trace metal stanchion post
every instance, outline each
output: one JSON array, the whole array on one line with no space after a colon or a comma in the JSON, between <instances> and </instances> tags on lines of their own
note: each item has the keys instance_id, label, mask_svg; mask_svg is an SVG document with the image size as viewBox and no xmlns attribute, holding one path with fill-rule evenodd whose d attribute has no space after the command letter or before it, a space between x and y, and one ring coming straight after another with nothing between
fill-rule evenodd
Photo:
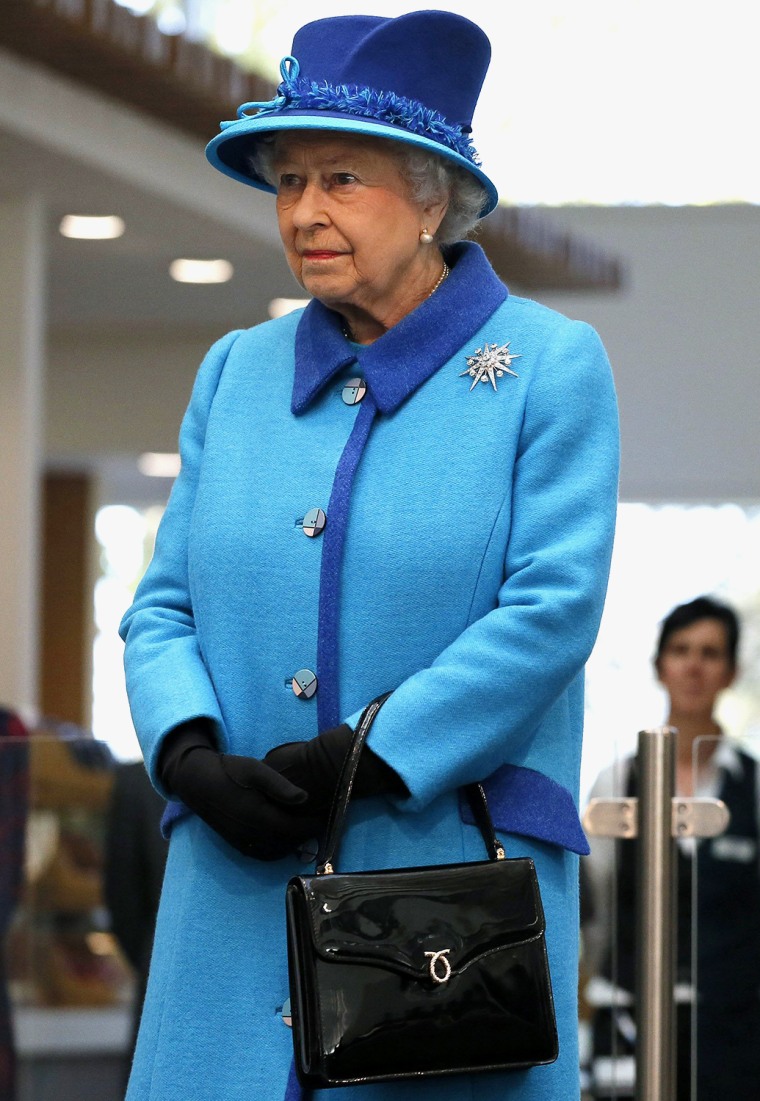
<instances>
[{"instance_id":1,"label":"metal stanchion post","mask_svg":"<svg viewBox=\"0 0 760 1101\"><path fill-rule=\"evenodd\" d=\"M638 804L637 898L638 902L636 935L637 951L637 1004L636 1101L673 1101L675 1094L675 1008L673 994L676 946L674 932L677 927L675 876L675 844L672 834L672 802L675 789L675 767L676 731L669 727L640 731L638 743L639 789Z\"/></svg>"}]
</instances>

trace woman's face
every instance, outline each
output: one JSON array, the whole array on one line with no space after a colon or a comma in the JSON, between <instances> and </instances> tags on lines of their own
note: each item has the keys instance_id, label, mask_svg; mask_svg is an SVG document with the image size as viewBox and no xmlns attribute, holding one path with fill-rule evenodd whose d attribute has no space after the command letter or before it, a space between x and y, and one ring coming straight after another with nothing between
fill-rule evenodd
<instances>
[{"instance_id":1,"label":"woman's face","mask_svg":"<svg viewBox=\"0 0 760 1101\"><path fill-rule=\"evenodd\" d=\"M412 201L396 160L383 140L337 134L300 132L278 134L274 160L279 228L289 265L300 285L326 305L349 315L364 312L391 325L426 297L442 266L437 248L419 243L422 228L434 234L446 208L443 204L427 210Z\"/></svg>"},{"instance_id":2,"label":"woman's face","mask_svg":"<svg viewBox=\"0 0 760 1101\"><path fill-rule=\"evenodd\" d=\"M718 695L732 683L735 673L728 650L725 626L720 621L706 618L673 632L666 642L657 662L659 680L670 696L671 706L677 713L708 716L712 714Z\"/></svg>"}]
</instances>

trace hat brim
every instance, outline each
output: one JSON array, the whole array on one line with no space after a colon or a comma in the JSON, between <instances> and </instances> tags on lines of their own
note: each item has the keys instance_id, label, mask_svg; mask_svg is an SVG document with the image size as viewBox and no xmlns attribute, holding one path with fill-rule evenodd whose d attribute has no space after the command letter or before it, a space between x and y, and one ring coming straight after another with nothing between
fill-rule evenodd
<instances>
[{"instance_id":1,"label":"hat brim","mask_svg":"<svg viewBox=\"0 0 760 1101\"><path fill-rule=\"evenodd\" d=\"M458 165L472 174L484 188L486 199L479 215L482 219L498 205L498 193L496 187L480 168L457 152L448 148L439 142L410 131L403 127L359 117L348 117L323 110L315 111L291 111L243 118L229 124L209 142L206 148L207 159L217 169L232 179L274 194L276 189L262 179L251 174L246 163L253 141L258 134L295 130L324 131L366 135L393 140L424 149Z\"/></svg>"}]
</instances>

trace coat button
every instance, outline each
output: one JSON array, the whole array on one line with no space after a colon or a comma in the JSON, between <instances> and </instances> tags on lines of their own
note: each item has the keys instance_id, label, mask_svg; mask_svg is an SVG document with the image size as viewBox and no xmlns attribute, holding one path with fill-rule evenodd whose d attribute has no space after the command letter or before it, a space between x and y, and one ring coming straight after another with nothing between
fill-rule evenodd
<instances>
[{"instance_id":1,"label":"coat button","mask_svg":"<svg viewBox=\"0 0 760 1101\"><path fill-rule=\"evenodd\" d=\"M303 533L308 537L313 538L320 535L325 527L327 520L325 512L320 508L317 507L310 510L305 516L303 520Z\"/></svg>"},{"instance_id":2,"label":"coat button","mask_svg":"<svg viewBox=\"0 0 760 1101\"><path fill-rule=\"evenodd\" d=\"M345 383L342 392L342 399L344 403L350 406L357 404L362 401L367 391L367 386L365 380L361 378L352 378Z\"/></svg>"},{"instance_id":3,"label":"coat button","mask_svg":"<svg viewBox=\"0 0 760 1101\"><path fill-rule=\"evenodd\" d=\"M295 673L292 680L292 689L297 698L310 699L317 693L317 677L311 670L304 668Z\"/></svg>"}]
</instances>

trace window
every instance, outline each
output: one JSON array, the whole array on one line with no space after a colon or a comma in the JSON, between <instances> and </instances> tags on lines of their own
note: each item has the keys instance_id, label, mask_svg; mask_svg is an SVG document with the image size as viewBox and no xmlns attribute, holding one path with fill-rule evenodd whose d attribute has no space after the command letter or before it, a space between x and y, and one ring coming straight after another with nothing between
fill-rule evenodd
<instances>
[{"instance_id":1,"label":"window","mask_svg":"<svg viewBox=\"0 0 760 1101\"><path fill-rule=\"evenodd\" d=\"M95 737L106 742L120 760L140 759L141 754L130 716L123 673L123 644L117 632L121 618L131 603L138 583L152 555L156 532L163 510L162 505L142 509L122 504L111 504L98 509L95 519L95 533L100 549L100 574L95 585L94 598L95 634L93 648L93 679L92 726Z\"/></svg>"}]
</instances>

